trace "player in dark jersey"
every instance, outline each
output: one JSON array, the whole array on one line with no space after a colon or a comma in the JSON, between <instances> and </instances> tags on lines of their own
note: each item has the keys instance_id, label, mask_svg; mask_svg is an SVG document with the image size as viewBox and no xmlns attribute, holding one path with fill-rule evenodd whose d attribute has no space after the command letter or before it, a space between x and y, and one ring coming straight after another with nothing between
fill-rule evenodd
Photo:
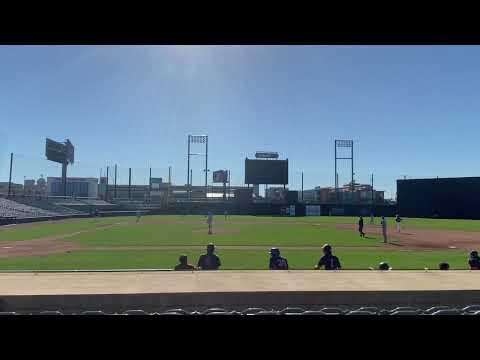
<instances>
[{"instance_id":1,"label":"player in dark jersey","mask_svg":"<svg viewBox=\"0 0 480 360\"><path fill-rule=\"evenodd\" d=\"M360 234L361 237L365 237L365 233L363 232L364 222L363 218L361 215L358 222L358 230Z\"/></svg>"},{"instance_id":2,"label":"player in dark jersey","mask_svg":"<svg viewBox=\"0 0 480 360\"><path fill-rule=\"evenodd\" d=\"M469 259L469 265L471 270L480 270L480 258L477 251L471 251Z\"/></svg>"},{"instance_id":3,"label":"player in dark jersey","mask_svg":"<svg viewBox=\"0 0 480 360\"><path fill-rule=\"evenodd\" d=\"M332 253L332 249L330 245L326 244L322 247L324 254L324 255L319 261L317 265L315 267L317 270L323 267L327 270L337 270L341 269L341 265L339 259L335 256Z\"/></svg>"},{"instance_id":4,"label":"player in dark jersey","mask_svg":"<svg viewBox=\"0 0 480 360\"><path fill-rule=\"evenodd\" d=\"M193 265L189 264L188 265L188 260L187 255L181 255L179 258L179 264L175 266L174 270L179 271L190 270L194 270L195 268Z\"/></svg>"},{"instance_id":5,"label":"player in dark jersey","mask_svg":"<svg viewBox=\"0 0 480 360\"><path fill-rule=\"evenodd\" d=\"M216 270L222 265L218 256L214 254L215 247L211 242L207 247L207 253L200 256L199 260L198 261L197 267L202 270Z\"/></svg>"},{"instance_id":6,"label":"player in dark jersey","mask_svg":"<svg viewBox=\"0 0 480 360\"><path fill-rule=\"evenodd\" d=\"M269 252L271 256L270 259L269 265L269 269L274 270L288 270L288 262L286 258L280 256L280 250L277 248L271 248Z\"/></svg>"}]
</instances>

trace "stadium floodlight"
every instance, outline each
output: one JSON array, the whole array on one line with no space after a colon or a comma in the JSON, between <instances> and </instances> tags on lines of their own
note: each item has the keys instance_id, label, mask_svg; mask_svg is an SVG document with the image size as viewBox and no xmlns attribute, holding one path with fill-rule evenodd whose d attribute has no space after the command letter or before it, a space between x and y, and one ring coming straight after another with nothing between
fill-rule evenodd
<instances>
[{"instance_id":1,"label":"stadium floodlight","mask_svg":"<svg viewBox=\"0 0 480 360\"><path fill-rule=\"evenodd\" d=\"M190 152L190 144L196 143L201 144L205 144L205 170L204 168L205 174L205 195L207 198L207 186L208 182L207 178L208 174L208 135L188 135L187 146L187 183L189 196L190 198L190 189L192 184L190 173L190 157L193 155L204 155L199 153L194 153L194 154Z\"/></svg>"},{"instance_id":2,"label":"stadium floodlight","mask_svg":"<svg viewBox=\"0 0 480 360\"><path fill-rule=\"evenodd\" d=\"M353 147L353 140L336 140L336 146L339 147Z\"/></svg>"},{"instance_id":3,"label":"stadium floodlight","mask_svg":"<svg viewBox=\"0 0 480 360\"><path fill-rule=\"evenodd\" d=\"M334 176L335 180L335 187L337 202L338 200L338 188L339 186L338 181L337 164L337 160L350 160L351 162L351 191L354 191L354 157L353 144L353 140L335 140L335 172ZM349 148L351 149L351 155L348 157L339 157L337 154L337 148L340 148L338 147Z\"/></svg>"},{"instance_id":4,"label":"stadium floodlight","mask_svg":"<svg viewBox=\"0 0 480 360\"><path fill-rule=\"evenodd\" d=\"M191 135L190 138L190 142L193 143L206 143L208 138L208 136L206 135Z\"/></svg>"}]
</instances>

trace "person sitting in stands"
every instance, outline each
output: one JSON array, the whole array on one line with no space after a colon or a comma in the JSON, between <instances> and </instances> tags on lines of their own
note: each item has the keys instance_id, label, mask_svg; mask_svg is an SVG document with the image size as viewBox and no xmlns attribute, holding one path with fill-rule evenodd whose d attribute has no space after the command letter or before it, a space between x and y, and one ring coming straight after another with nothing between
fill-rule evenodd
<instances>
[{"instance_id":1,"label":"person sitting in stands","mask_svg":"<svg viewBox=\"0 0 480 360\"><path fill-rule=\"evenodd\" d=\"M270 258L269 267L270 270L288 270L288 262L286 258L280 256L280 250L277 248L271 248L269 252L271 256Z\"/></svg>"},{"instance_id":2,"label":"person sitting in stands","mask_svg":"<svg viewBox=\"0 0 480 360\"><path fill-rule=\"evenodd\" d=\"M200 257L198 261L197 267L202 270L216 270L222 265L218 256L214 254L215 246L211 243L207 245L207 253L200 256Z\"/></svg>"},{"instance_id":3,"label":"person sitting in stands","mask_svg":"<svg viewBox=\"0 0 480 360\"><path fill-rule=\"evenodd\" d=\"M329 244L325 244L322 248L324 255L319 261L315 268L317 270L324 266L325 270L337 270L341 269L341 265L339 259L335 256L332 253L332 248Z\"/></svg>"},{"instance_id":4,"label":"person sitting in stands","mask_svg":"<svg viewBox=\"0 0 480 360\"><path fill-rule=\"evenodd\" d=\"M480 270L480 258L477 251L471 251L469 259L469 265L471 270Z\"/></svg>"},{"instance_id":5,"label":"person sitting in stands","mask_svg":"<svg viewBox=\"0 0 480 360\"><path fill-rule=\"evenodd\" d=\"M444 262L443 262L439 264L439 270L449 270L449 268L450 268L448 263Z\"/></svg>"},{"instance_id":6,"label":"person sitting in stands","mask_svg":"<svg viewBox=\"0 0 480 360\"><path fill-rule=\"evenodd\" d=\"M188 264L188 260L187 255L181 255L179 258L179 264L175 266L174 270L176 271L193 270L196 268L193 266L194 265Z\"/></svg>"}]
</instances>

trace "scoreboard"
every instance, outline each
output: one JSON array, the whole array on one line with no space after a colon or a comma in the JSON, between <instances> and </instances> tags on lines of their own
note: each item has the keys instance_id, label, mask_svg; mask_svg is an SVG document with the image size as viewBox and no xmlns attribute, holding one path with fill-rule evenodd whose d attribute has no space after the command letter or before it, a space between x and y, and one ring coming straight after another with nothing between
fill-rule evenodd
<instances>
[{"instance_id":1,"label":"scoreboard","mask_svg":"<svg viewBox=\"0 0 480 360\"><path fill-rule=\"evenodd\" d=\"M53 161L59 163L74 163L74 147L72 143L67 139L65 143L61 143L47 138L46 141L45 155L48 160Z\"/></svg>"},{"instance_id":2,"label":"scoreboard","mask_svg":"<svg viewBox=\"0 0 480 360\"><path fill-rule=\"evenodd\" d=\"M257 160L247 158L245 161L245 184L275 184L284 185L288 184L288 160Z\"/></svg>"}]
</instances>

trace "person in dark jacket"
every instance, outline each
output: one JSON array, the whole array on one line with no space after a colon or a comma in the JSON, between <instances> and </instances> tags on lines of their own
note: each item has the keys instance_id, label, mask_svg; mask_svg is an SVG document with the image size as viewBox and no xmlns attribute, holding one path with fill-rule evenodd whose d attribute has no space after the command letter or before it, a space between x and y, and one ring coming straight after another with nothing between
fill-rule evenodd
<instances>
[{"instance_id":1,"label":"person in dark jacket","mask_svg":"<svg viewBox=\"0 0 480 360\"><path fill-rule=\"evenodd\" d=\"M469 265L471 270L480 270L480 258L477 251L471 251L469 259Z\"/></svg>"},{"instance_id":2,"label":"person in dark jacket","mask_svg":"<svg viewBox=\"0 0 480 360\"><path fill-rule=\"evenodd\" d=\"M449 270L450 268L449 264L445 262L443 262L439 264L439 270Z\"/></svg>"},{"instance_id":3,"label":"person in dark jacket","mask_svg":"<svg viewBox=\"0 0 480 360\"><path fill-rule=\"evenodd\" d=\"M269 252L271 257L270 256L269 269L272 270L288 270L288 263L287 259L281 256L280 255L280 250L277 248L271 248Z\"/></svg>"},{"instance_id":4,"label":"person in dark jacket","mask_svg":"<svg viewBox=\"0 0 480 360\"><path fill-rule=\"evenodd\" d=\"M207 247L207 253L200 256L199 260L198 261L197 267L202 270L216 270L222 265L218 256L214 254L215 247L211 242Z\"/></svg>"},{"instance_id":5,"label":"person in dark jacket","mask_svg":"<svg viewBox=\"0 0 480 360\"><path fill-rule=\"evenodd\" d=\"M361 237L365 237L365 233L363 232L364 222L363 218L361 215L358 222L358 230L360 234Z\"/></svg>"},{"instance_id":6,"label":"person in dark jacket","mask_svg":"<svg viewBox=\"0 0 480 360\"><path fill-rule=\"evenodd\" d=\"M319 261L315 268L317 270L323 267L327 270L337 270L341 269L341 265L339 259L335 256L332 253L332 248L329 244L325 244L322 248L324 254Z\"/></svg>"},{"instance_id":7,"label":"person in dark jacket","mask_svg":"<svg viewBox=\"0 0 480 360\"><path fill-rule=\"evenodd\" d=\"M195 268L193 265L189 264L188 265L188 260L187 255L181 255L179 258L179 264L174 267L175 271L181 271L190 270L194 270Z\"/></svg>"}]
</instances>

